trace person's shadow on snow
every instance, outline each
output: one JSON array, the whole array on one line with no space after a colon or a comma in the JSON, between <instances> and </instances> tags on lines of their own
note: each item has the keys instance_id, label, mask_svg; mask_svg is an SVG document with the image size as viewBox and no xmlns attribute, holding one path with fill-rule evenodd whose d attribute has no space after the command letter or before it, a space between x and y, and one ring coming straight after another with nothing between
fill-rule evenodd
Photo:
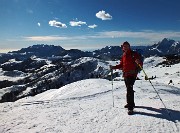
<instances>
[{"instance_id":1,"label":"person's shadow on snow","mask_svg":"<svg viewBox=\"0 0 180 133\"><path fill-rule=\"evenodd\" d=\"M180 121L180 111L168 109L167 110L164 108L157 109L152 107L140 106L136 106L136 108L139 108L146 109L145 111L141 112L143 111L136 112L135 110L135 114L150 116L152 117L165 119L169 121L175 122ZM147 112L146 110L150 110ZM152 113L150 112L149 111L152 111ZM156 113L153 113L154 112Z\"/></svg>"}]
</instances>

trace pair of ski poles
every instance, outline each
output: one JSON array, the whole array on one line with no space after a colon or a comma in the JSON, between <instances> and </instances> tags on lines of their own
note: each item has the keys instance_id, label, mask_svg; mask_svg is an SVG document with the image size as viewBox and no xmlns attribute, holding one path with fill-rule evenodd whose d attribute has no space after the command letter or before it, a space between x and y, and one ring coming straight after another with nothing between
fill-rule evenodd
<instances>
[{"instance_id":1,"label":"pair of ski poles","mask_svg":"<svg viewBox=\"0 0 180 133\"><path fill-rule=\"evenodd\" d=\"M148 79L151 85L157 94L157 95L161 101L167 112L170 118L171 118L170 113L167 109L167 108L160 96L158 92L155 88L151 81L148 77L146 73L140 64L137 63L137 64L143 72L144 73L146 78ZM112 89L112 94L113 104L113 108L114 106L114 100L113 87L113 69L109 69L111 70L111 75Z\"/></svg>"}]
</instances>

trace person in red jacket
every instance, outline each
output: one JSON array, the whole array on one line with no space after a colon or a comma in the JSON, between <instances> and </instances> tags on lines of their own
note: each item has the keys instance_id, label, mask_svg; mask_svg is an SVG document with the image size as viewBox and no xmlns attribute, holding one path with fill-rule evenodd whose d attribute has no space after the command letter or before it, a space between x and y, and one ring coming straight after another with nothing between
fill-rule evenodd
<instances>
[{"instance_id":1,"label":"person in red jacket","mask_svg":"<svg viewBox=\"0 0 180 133\"><path fill-rule=\"evenodd\" d=\"M119 64L115 66L110 66L110 69L121 69L123 71L123 75L125 83L127 90L126 98L127 102L127 104L123 107L128 108L128 114L133 114L133 110L135 106L134 99L134 93L133 86L135 82L138 72L138 67L140 67L136 64L140 64L142 67L142 62L140 61L140 57L138 53L134 51L131 50L130 45L126 40L121 46L121 47L123 51L123 55L120 61L120 64Z\"/></svg>"}]
</instances>

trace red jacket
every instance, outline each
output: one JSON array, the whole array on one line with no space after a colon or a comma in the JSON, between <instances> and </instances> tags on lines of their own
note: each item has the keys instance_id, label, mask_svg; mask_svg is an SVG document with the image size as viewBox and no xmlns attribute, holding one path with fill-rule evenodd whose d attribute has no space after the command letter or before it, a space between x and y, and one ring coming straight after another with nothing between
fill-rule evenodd
<instances>
[{"instance_id":1,"label":"red jacket","mask_svg":"<svg viewBox=\"0 0 180 133\"><path fill-rule=\"evenodd\" d=\"M115 66L113 66L113 69L121 69L123 72L123 76L126 77L132 77L130 76L136 77L138 73L137 68L138 66L135 62L136 59L139 59L140 61L140 57L138 53L134 52L131 50L130 50L125 53L123 55L120 61L120 64L119 64ZM139 64L142 65L142 62Z\"/></svg>"}]
</instances>

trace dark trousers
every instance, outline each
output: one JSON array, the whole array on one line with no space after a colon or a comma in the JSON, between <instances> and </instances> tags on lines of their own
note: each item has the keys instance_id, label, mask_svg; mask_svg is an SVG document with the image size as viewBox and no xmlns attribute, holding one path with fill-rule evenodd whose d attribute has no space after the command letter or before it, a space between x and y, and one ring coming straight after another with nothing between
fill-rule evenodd
<instances>
[{"instance_id":1,"label":"dark trousers","mask_svg":"<svg viewBox=\"0 0 180 133\"><path fill-rule=\"evenodd\" d=\"M134 77L125 77L124 79L127 90L126 98L128 106L128 109L132 110L135 105L134 100L134 93L133 86L135 82L136 78Z\"/></svg>"}]
</instances>

